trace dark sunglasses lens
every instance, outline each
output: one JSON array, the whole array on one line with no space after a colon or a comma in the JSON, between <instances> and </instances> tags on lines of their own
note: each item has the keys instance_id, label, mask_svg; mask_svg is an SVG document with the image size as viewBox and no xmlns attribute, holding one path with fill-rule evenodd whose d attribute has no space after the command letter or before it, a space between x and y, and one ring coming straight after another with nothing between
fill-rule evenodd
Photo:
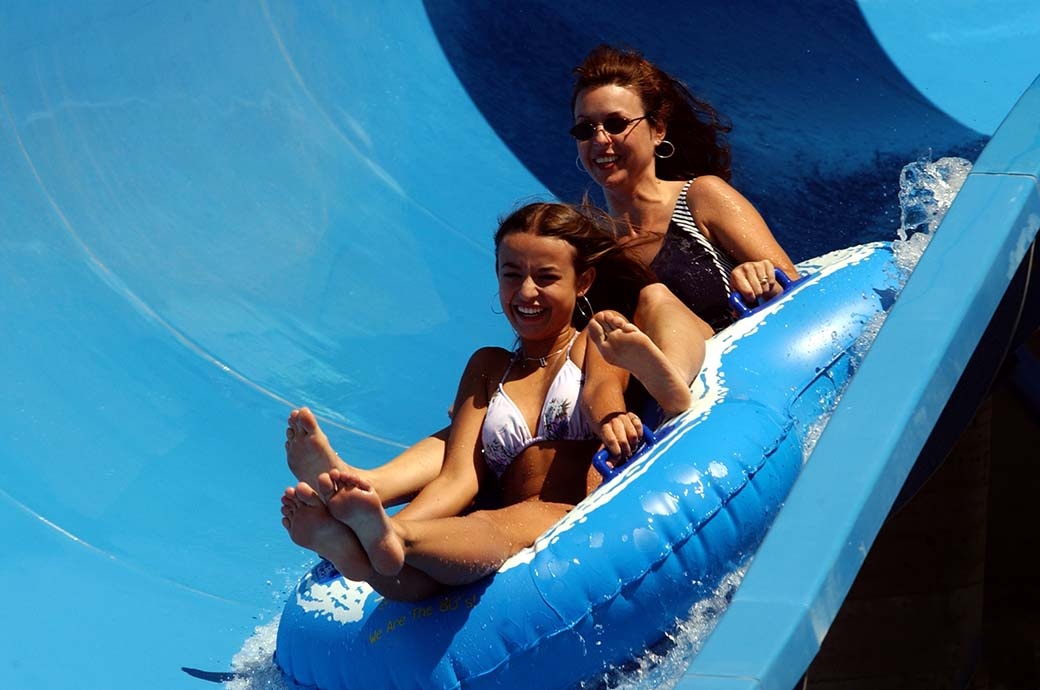
<instances>
[{"instance_id":1,"label":"dark sunglasses lens","mask_svg":"<svg viewBox=\"0 0 1040 690\"><path fill-rule=\"evenodd\" d=\"M569 131L570 135L579 141L585 141L593 137L595 133L595 128L591 123L585 122L574 125Z\"/></svg>"},{"instance_id":2,"label":"dark sunglasses lens","mask_svg":"<svg viewBox=\"0 0 1040 690\"><path fill-rule=\"evenodd\" d=\"M626 129L630 122L630 120L618 117L609 117L603 123L603 127L605 131L612 135L621 134Z\"/></svg>"}]
</instances>

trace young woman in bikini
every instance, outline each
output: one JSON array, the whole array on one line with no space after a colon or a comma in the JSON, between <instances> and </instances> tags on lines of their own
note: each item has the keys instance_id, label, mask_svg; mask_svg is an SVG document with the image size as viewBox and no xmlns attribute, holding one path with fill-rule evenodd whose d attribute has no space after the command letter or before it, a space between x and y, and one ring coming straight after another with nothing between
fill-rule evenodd
<instances>
[{"instance_id":1,"label":"young woman in bikini","mask_svg":"<svg viewBox=\"0 0 1040 690\"><path fill-rule=\"evenodd\" d=\"M624 394L631 371L637 372L649 393L670 413L689 406L689 377L678 374L656 344L630 321L640 291L654 280L639 262L631 260L589 214L565 205L542 203L522 207L503 222L495 236L497 278L502 310L517 334L517 349L481 348L472 355L460 382L440 472L402 511L390 517L376 486L348 466L334 463L313 480L287 489L282 499L283 524L295 542L329 559L347 578L366 581L385 596L400 599L424 598L444 586L470 582L485 576L563 517L589 491L591 455L607 436L630 448L640 436L640 419L625 408ZM290 423L288 446L320 454L324 463L331 450L316 424L310 429L307 414L297 413ZM501 508L467 512L481 488L492 481L500 491ZM589 301L612 309L599 312L587 329ZM697 327L698 318L682 307L690 328ZM703 362L702 338L690 348ZM607 350L613 365L597 354ZM596 281L597 274L610 276L610 280Z\"/></svg>"}]
</instances>

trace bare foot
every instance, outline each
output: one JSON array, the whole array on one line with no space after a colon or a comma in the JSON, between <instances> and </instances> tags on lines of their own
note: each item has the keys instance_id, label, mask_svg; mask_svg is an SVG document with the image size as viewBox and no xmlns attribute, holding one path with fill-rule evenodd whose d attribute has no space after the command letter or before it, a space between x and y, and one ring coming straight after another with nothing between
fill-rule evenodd
<instances>
[{"instance_id":1,"label":"bare foot","mask_svg":"<svg viewBox=\"0 0 1040 690\"><path fill-rule=\"evenodd\" d=\"M330 444L327 437L322 431L315 416L306 406L292 411L287 422L285 446L288 466L298 480L312 487L317 486L318 475L333 469L349 469L348 465L341 460Z\"/></svg>"},{"instance_id":2,"label":"bare foot","mask_svg":"<svg viewBox=\"0 0 1040 690\"><path fill-rule=\"evenodd\" d=\"M372 573L372 566L356 535L345 525L330 514L317 493L307 484L301 483L294 487L287 488L281 500L282 522L294 543L317 553L333 563L341 574L349 579L359 581L367 580Z\"/></svg>"},{"instance_id":3,"label":"bare foot","mask_svg":"<svg viewBox=\"0 0 1040 690\"><path fill-rule=\"evenodd\" d=\"M383 508L379 495L357 473L350 470L333 469L329 472L321 474L318 479L318 491L328 507L329 514L350 528L357 536L374 569L381 574L391 576L398 575L404 564L404 544L396 532L389 516Z\"/></svg>"},{"instance_id":4,"label":"bare foot","mask_svg":"<svg viewBox=\"0 0 1040 690\"><path fill-rule=\"evenodd\" d=\"M617 312L605 311L596 314L589 324L589 337L608 363L626 369L641 382L648 392L669 415L688 409L691 402L689 383L684 380L681 373L649 336Z\"/></svg>"}]
</instances>

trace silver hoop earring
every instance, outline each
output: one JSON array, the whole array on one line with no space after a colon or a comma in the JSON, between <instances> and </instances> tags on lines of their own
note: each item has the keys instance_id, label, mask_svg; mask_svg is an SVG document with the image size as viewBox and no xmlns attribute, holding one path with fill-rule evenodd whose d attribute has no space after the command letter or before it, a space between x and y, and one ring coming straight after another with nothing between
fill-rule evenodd
<instances>
[{"instance_id":1,"label":"silver hoop earring","mask_svg":"<svg viewBox=\"0 0 1040 690\"><path fill-rule=\"evenodd\" d=\"M585 294L580 294L577 298L575 306L575 309L584 322L588 322L592 320L594 313L590 302Z\"/></svg>"},{"instance_id":2,"label":"silver hoop earring","mask_svg":"<svg viewBox=\"0 0 1040 690\"><path fill-rule=\"evenodd\" d=\"M578 155L575 160L575 164L578 170L583 173L587 173L586 169L583 165L581 161L580 155Z\"/></svg>"},{"instance_id":3,"label":"silver hoop earring","mask_svg":"<svg viewBox=\"0 0 1040 690\"><path fill-rule=\"evenodd\" d=\"M672 157L676 151L676 147L669 141L665 139L660 142L655 149L654 156L660 159L667 159ZM666 145L667 145L667 154L663 154L660 149Z\"/></svg>"},{"instance_id":4,"label":"silver hoop earring","mask_svg":"<svg viewBox=\"0 0 1040 690\"><path fill-rule=\"evenodd\" d=\"M492 313L498 315L502 315L505 313L495 308L500 305L500 300L499 293L497 290L492 299L491 305L490 305Z\"/></svg>"}]
</instances>

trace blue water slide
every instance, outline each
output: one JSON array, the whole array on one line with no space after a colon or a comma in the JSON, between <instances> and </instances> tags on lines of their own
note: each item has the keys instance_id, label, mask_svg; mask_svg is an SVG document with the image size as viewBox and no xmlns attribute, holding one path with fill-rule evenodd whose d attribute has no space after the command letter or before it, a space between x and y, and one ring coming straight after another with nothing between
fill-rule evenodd
<instances>
[{"instance_id":1,"label":"blue water slide","mask_svg":"<svg viewBox=\"0 0 1040 690\"><path fill-rule=\"evenodd\" d=\"M490 238L498 217L531 197L576 200L591 185L574 166L567 108L571 67L598 41L631 43L680 76L733 120L734 181L761 209L796 261L853 243L892 238L899 222L896 192L900 167L923 156L962 155L976 165L826 431L724 617L679 683L684 688L790 688L814 656L869 546L966 372L991 370L1036 312L1027 281L1038 222L1040 11L1034 2L813 2L765 9L749 0L634 6L630 3L326 2L173 2L10 0L0 5L0 371L5 403L0 426L0 588L6 595L0 632L0 688L186 688L198 685L180 667L226 670L255 627L269 622L313 557L290 543L279 526L278 495L290 480L281 448L284 417L292 406L308 404L320 414L337 448L360 466L375 466L444 422L459 372L475 345L511 342L496 305Z\"/></svg>"}]
</instances>

